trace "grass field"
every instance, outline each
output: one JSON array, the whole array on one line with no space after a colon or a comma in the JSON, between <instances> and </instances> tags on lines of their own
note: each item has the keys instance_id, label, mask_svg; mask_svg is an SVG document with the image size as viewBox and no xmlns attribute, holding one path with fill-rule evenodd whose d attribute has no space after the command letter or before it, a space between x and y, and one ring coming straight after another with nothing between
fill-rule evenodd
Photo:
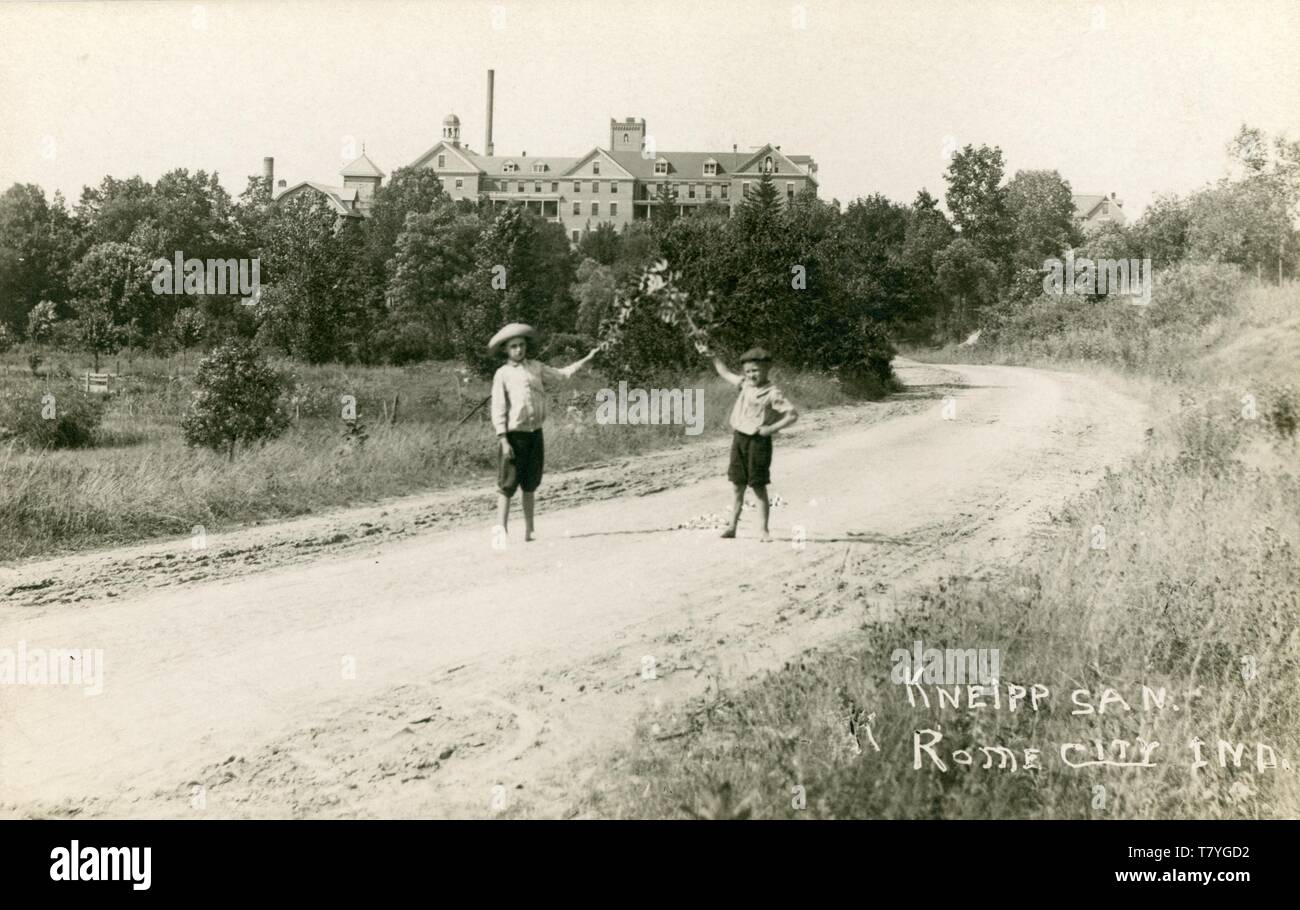
<instances>
[{"instance_id":1,"label":"grass field","mask_svg":"<svg viewBox=\"0 0 1300 910\"><path fill-rule=\"evenodd\" d=\"M493 484L497 448L485 406L460 427L458 421L489 393L488 381L468 377L453 363L367 368L279 363L294 379L288 406L296 418L286 435L227 461L223 455L185 446L178 426L190 399L190 378L197 356L187 359L119 358L100 367L118 374L92 448L34 451L15 440L0 445L0 561L121 544L158 536L187 534L198 524L210 531L466 483ZM552 395L547 426L547 470L553 471L691 442L680 426L598 425L594 418L596 390L618 381L585 371L565 390ZM79 377L89 366L82 357L46 352L37 376L30 371L26 351L12 351L0 359L0 392L23 395L35 408L46 391L59 397L79 395ZM711 372L666 379L660 387L705 388L704 436L723 432L735 393ZM805 409L845 403L849 399L824 375L777 373L788 394ZM356 398L358 420L368 434L363 444L349 442L339 399L347 393Z\"/></svg>"},{"instance_id":2,"label":"grass field","mask_svg":"<svg viewBox=\"0 0 1300 910\"><path fill-rule=\"evenodd\" d=\"M1030 559L989 579L956 578L920 592L892 620L865 618L862 632L835 652L811 655L750 687L693 707L687 736L660 740L645 726L588 797L590 814L623 817L1047 818L1300 817L1300 692L1300 476L1295 428L1300 285L1248 287L1228 312L1198 330L1144 343L1153 356L1112 377L1151 397L1158 418L1141 458L1057 517L1050 536ZM955 708L910 705L905 687L888 681L891 652L918 640L937 648L999 647L1006 672L1002 710ZM1074 760L1095 750L1095 739L1109 759L1118 760L1120 740L1134 757L1143 742L1159 741L1153 767L1066 767L1056 753L1063 743L1081 743ZM1050 340L1015 343L958 352L964 359L1059 366L1043 353ZM1051 709L1007 711L1006 685L1048 686ZM1015 749L1019 770L986 768L981 744ZM939 731L943 772L915 745L919 729ZM1105 374L1113 369L1073 357L1067 366ZM1040 769L1024 769L1026 746L1041 748ZM1143 700L1143 685L1167 694L1164 708ZM972 751L970 768L955 763L951 749ZM1096 713L1075 715L1074 690ZM941 351L932 360L955 359L953 351ZM1112 688L1129 709L1103 693Z\"/></svg>"}]
</instances>

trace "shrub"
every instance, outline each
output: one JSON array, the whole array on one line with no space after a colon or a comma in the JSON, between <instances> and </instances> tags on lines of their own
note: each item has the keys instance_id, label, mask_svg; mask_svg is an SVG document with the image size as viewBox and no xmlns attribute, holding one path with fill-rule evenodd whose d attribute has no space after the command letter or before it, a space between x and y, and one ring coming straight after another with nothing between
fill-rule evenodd
<instances>
[{"instance_id":1,"label":"shrub","mask_svg":"<svg viewBox=\"0 0 1300 910\"><path fill-rule=\"evenodd\" d=\"M285 389L285 378L266 362L258 348L249 342L235 341L223 345L199 362L194 381L195 387L191 407L181 423L186 444L225 452L232 460L237 445L265 441L280 435L288 425L289 417L282 401Z\"/></svg>"},{"instance_id":2,"label":"shrub","mask_svg":"<svg viewBox=\"0 0 1300 910\"><path fill-rule=\"evenodd\" d=\"M104 404L102 397L88 395L80 390L70 389L56 394L46 391L28 390L9 390L0 397L0 439L16 438L28 447L57 449L90 447L94 442L94 436L103 416Z\"/></svg>"},{"instance_id":3,"label":"shrub","mask_svg":"<svg viewBox=\"0 0 1300 910\"><path fill-rule=\"evenodd\" d=\"M893 389L893 376L890 364L896 352L892 344L878 324L866 317L844 331L829 334L816 354L817 364L828 371L838 380L843 391L850 396L872 398L881 397Z\"/></svg>"},{"instance_id":4,"label":"shrub","mask_svg":"<svg viewBox=\"0 0 1300 910\"><path fill-rule=\"evenodd\" d=\"M1241 272L1236 266L1212 261L1201 262L1183 261L1158 273L1151 306L1151 321L1153 326L1191 328L1198 327L1228 313L1241 284Z\"/></svg>"}]
</instances>

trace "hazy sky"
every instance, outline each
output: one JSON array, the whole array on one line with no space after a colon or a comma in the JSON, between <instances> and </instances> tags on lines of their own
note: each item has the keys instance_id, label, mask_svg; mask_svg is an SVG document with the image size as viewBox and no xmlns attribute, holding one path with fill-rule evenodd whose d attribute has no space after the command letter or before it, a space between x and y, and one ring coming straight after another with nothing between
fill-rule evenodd
<instances>
[{"instance_id":1,"label":"hazy sky","mask_svg":"<svg viewBox=\"0 0 1300 910\"><path fill-rule=\"evenodd\" d=\"M1300 139L1300 2L1243 0L1231 2L834 2L547 0L484 2L307 2L184 2L0 3L0 188L20 180L63 191L71 201L106 174L152 178L173 167L215 170L236 195L268 154L275 156L277 177L335 182L347 155L361 145L387 174L437 143L445 113L460 115L464 142L483 150L486 69L496 69L495 140L497 154L577 155L607 142L610 117L643 116L660 150L743 150L769 141L818 160L823 198L848 199L877 192L908 202L922 186L941 197L948 150L968 143L1001 145L1009 168L1056 168L1078 192L1116 192L1135 213L1158 191L1184 192L1222 174L1224 145L1242 121Z\"/></svg>"}]
</instances>

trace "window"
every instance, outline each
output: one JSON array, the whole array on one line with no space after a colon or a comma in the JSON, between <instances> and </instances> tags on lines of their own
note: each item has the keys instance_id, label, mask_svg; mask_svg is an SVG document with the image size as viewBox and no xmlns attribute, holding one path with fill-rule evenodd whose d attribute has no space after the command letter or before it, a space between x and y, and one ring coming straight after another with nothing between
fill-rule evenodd
<instances>
[{"instance_id":1,"label":"window","mask_svg":"<svg viewBox=\"0 0 1300 910\"><path fill-rule=\"evenodd\" d=\"M622 141L624 145L628 144L629 140L629 134L625 132L622 135Z\"/></svg>"},{"instance_id":2,"label":"window","mask_svg":"<svg viewBox=\"0 0 1300 910\"><path fill-rule=\"evenodd\" d=\"M722 199L729 199L729 184L723 184L720 188L720 194Z\"/></svg>"},{"instance_id":3,"label":"window","mask_svg":"<svg viewBox=\"0 0 1300 910\"><path fill-rule=\"evenodd\" d=\"M591 204L591 216L599 216L599 203L594 201Z\"/></svg>"},{"instance_id":4,"label":"window","mask_svg":"<svg viewBox=\"0 0 1300 910\"><path fill-rule=\"evenodd\" d=\"M572 203L572 214L576 216L581 214L581 203L576 201Z\"/></svg>"},{"instance_id":5,"label":"window","mask_svg":"<svg viewBox=\"0 0 1300 910\"><path fill-rule=\"evenodd\" d=\"M611 202L609 205L609 214L612 216L618 214L618 202Z\"/></svg>"},{"instance_id":6,"label":"window","mask_svg":"<svg viewBox=\"0 0 1300 910\"><path fill-rule=\"evenodd\" d=\"M518 171L518 165L512 161L507 161L503 167L503 172L508 173L514 173Z\"/></svg>"},{"instance_id":7,"label":"window","mask_svg":"<svg viewBox=\"0 0 1300 910\"><path fill-rule=\"evenodd\" d=\"M692 199L696 199L696 184L690 184L688 188L688 198Z\"/></svg>"},{"instance_id":8,"label":"window","mask_svg":"<svg viewBox=\"0 0 1300 910\"><path fill-rule=\"evenodd\" d=\"M600 183L597 181L593 181L592 186L592 190L593 194L598 194L600 191Z\"/></svg>"},{"instance_id":9,"label":"window","mask_svg":"<svg viewBox=\"0 0 1300 910\"><path fill-rule=\"evenodd\" d=\"M749 194L750 181L742 181L742 197L747 197Z\"/></svg>"},{"instance_id":10,"label":"window","mask_svg":"<svg viewBox=\"0 0 1300 910\"><path fill-rule=\"evenodd\" d=\"M712 199L712 192L713 188L712 184L706 184L704 188L705 190L705 200Z\"/></svg>"},{"instance_id":11,"label":"window","mask_svg":"<svg viewBox=\"0 0 1300 910\"><path fill-rule=\"evenodd\" d=\"M582 185L580 181L575 181L573 185L573 193L581 193L582 189Z\"/></svg>"},{"instance_id":12,"label":"window","mask_svg":"<svg viewBox=\"0 0 1300 910\"><path fill-rule=\"evenodd\" d=\"M535 162L532 169L534 173L543 173L547 170L547 165L542 162Z\"/></svg>"},{"instance_id":13,"label":"window","mask_svg":"<svg viewBox=\"0 0 1300 910\"><path fill-rule=\"evenodd\" d=\"M795 193L795 184L792 182L787 182L786 187L787 199L793 200Z\"/></svg>"},{"instance_id":14,"label":"window","mask_svg":"<svg viewBox=\"0 0 1300 910\"><path fill-rule=\"evenodd\" d=\"M610 181L610 194L617 194L619 191L619 184L615 181Z\"/></svg>"},{"instance_id":15,"label":"window","mask_svg":"<svg viewBox=\"0 0 1300 910\"><path fill-rule=\"evenodd\" d=\"M463 178L455 178L455 189L463 189Z\"/></svg>"},{"instance_id":16,"label":"window","mask_svg":"<svg viewBox=\"0 0 1300 910\"><path fill-rule=\"evenodd\" d=\"M559 193L559 182L551 182L551 193Z\"/></svg>"},{"instance_id":17,"label":"window","mask_svg":"<svg viewBox=\"0 0 1300 910\"><path fill-rule=\"evenodd\" d=\"M521 181L517 185L517 191L521 193L525 192L525 183Z\"/></svg>"},{"instance_id":18,"label":"window","mask_svg":"<svg viewBox=\"0 0 1300 910\"><path fill-rule=\"evenodd\" d=\"M654 169L654 174L659 175L668 175L668 162L662 159L655 162Z\"/></svg>"},{"instance_id":19,"label":"window","mask_svg":"<svg viewBox=\"0 0 1300 910\"><path fill-rule=\"evenodd\" d=\"M707 161L704 165L703 174L706 176L716 176L717 170L717 163L714 161Z\"/></svg>"},{"instance_id":20,"label":"window","mask_svg":"<svg viewBox=\"0 0 1300 910\"><path fill-rule=\"evenodd\" d=\"M596 176L600 175L600 163L597 159L592 162L592 174Z\"/></svg>"},{"instance_id":21,"label":"window","mask_svg":"<svg viewBox=\"0 0 1300 910\"><path fill-rule=\"evenodd\" d=\"M576 245L580 240L580 232L575 229L572 233L572 240ZM575 206L577 205L575 202Z\"/></svg>"},{"instance_id":22,"label":"window","mask_svg":"<svg viewBox=\"0 0 1300 910\"><path fill-rule=\"evenodd\" d=\"M439 154L437 160L438 162L437 167L440 169L445 168L446 164L446 158L445 154Z\"/></svg>"},{"instance_id":23,"label":"window","mask_svg":"<svg viewBox=\"0 0 1300 910\"><path fill-rule=\"evenodd\" d=\"M541 194L543 185L541 181L535 181L534 186L534 192Z\"/></svg>"}]
</instances>

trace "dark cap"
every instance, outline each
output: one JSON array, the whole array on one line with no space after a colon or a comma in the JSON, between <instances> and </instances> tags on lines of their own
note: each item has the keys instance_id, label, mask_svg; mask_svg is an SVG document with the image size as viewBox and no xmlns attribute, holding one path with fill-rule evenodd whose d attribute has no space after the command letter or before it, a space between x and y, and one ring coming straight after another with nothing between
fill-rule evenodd
<instances>
[{"instance_id":1,"label":"dark cap","mask_svg":"<svg viewBox=\"0 0 1300 910\"><path fill-rule=\"evenodd\" d=\"M773 359L766 349L759 347L754 347L745 352L740 359L741 364L749 362L769 362Z\"/></svg>"}]
</instances>

